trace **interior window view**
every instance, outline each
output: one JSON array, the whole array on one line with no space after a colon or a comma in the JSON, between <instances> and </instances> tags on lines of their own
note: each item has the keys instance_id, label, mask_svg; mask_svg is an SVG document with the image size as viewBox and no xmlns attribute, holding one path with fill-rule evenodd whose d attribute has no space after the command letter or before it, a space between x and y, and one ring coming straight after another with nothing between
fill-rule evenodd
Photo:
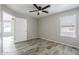
<instances>
[{"instance_id":1,"label":"interior window view","mask_svg":"<svg viewBox=\"0 0 79 59\"><path fill-rule=\"evenodd\" d=\"M0 4L0 55L79 55L79 33L78 35L79 29L79 4Z\"/></svg>"},{"instance_id":2,"label":"interior window view","mask_svg":"<svg viewBox=\"0 0 79 59\"><path fill-rule=\"evenodd\" d=\"M61 18L60 23L61 28L59 29L61 29L60 33L61 31L61 36L74 37L76 37L76 15L72 15L70 16L65 16Z\"/></svg>"}]
</instances>

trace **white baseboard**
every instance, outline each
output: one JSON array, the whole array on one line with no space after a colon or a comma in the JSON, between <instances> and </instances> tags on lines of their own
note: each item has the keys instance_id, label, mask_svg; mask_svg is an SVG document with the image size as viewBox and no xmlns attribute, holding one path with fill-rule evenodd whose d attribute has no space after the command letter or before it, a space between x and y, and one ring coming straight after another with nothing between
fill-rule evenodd
<instances>
[{"instance_id":1,"label":"white baseboard","mask_svg":"<svg viewBox=\"0 0 79 59\"><path fill-rule=\"evenodd\" d=\"M41 38L39 39L43 39L54 42L65 45L76 48L79 48L78 46L71 45L69 44L65 44L65 43L52 40L50 40L45 38Z\"/></svg>"},{"instance_id":2,"label":"white baseboard","mask_svg":"<svg viewBox=\"0 0 79 59\"><path fill-rule=\"evenodd\" d=\"M65 44L65 43L52 40L50 40L46 38L32 38L35 39L42 39L54 42L65 45L70 46L75 48L79 48L78 46L71 45L69 44ZM17 43L26 41L28 40L23 40L25 41L14 42ZM31 40L33 39L28 39Z\"/></svg>"},{"instance_id":3,"label":"white baseboard","mask_svg":"<svg viewBox=\"0 0 79 59\"><path fill-rule=\"evenodd\" d=\"M34 39L39 39L37 38L34 38L30 39L18 41L15 41L15 43L25 42L26 41Z\"/></svg>"}]
</instances>

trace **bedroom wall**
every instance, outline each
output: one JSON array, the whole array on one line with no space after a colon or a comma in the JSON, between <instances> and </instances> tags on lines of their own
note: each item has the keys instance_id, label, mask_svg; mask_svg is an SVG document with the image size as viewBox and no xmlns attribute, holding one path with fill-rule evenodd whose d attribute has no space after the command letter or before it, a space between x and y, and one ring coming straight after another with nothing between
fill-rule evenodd
<instances>
[{"instance_id":1,"label":"bedroom wall","mask_svg":"<svg viewBox=\"0 0 79 59\"><path fill-rule=\"evenodd\" d=\"M0 6L0 55L1 53L1 48L2 50L1 45L1 40L2 42L1 38L2 40L1 35L1 4Z\"/></svg>"},{"instance_id":2,"label":"bedroom wall","mask_svg":"<svg viewBox=\"0 0 79 59\"><path fill-rule=\"evenodd\" d=\"M14 16L16 17L14 18L25 18L27 21L27 40L35 38L37 38L37 19L30 17L27 15L22 14L18 13L13 10L9 8L4 5L3 6L3 10L13 15ZM22 40L21 39L21 41L22 41ZM15 40L15 42L16 42L16 41Z\"/></svg>"},{"instance_id":3,"label":"bedroom wall","mask_svg":"<svg viewBox=\"0 0 79 59\"><path fill-rule=\"evenodd\" d=\"M27 20L27 37L28 41L30 39L38 38L38 33L37 26L38 28L37 24L37 21L39 20L31 18L28 17Z\"/></svg>"},{"instance_id":4,"label":"bedroom wall","mask_svg":"<svg viewBox=\"0 0 79 59\"><path fill-rule=\"evenodd\" d=\"M1 38L1 4L0 6L0 40Z\"/></svg>"},{"instance_id":5,"label":"bedroom wall","mask_svg":"<svg viewBox=\"0 0 79 59\"><path fill-rule=\"evenodd\" d=\"M44 18L39 19L39 38L48 39L46 40L54 41L58 43L62 43L63 44L72 46L77 47L79 48L79 8L75 8L75 9L63 12L58 13L53 15L48 16ZM77 24L76 28L77 30L76 31L77 37L75 38L68 37L60 36L60 17L62 17L64 15L73 15L73 14L77 15L77 22L76 20Z\"/></svg>"}]
</instances>

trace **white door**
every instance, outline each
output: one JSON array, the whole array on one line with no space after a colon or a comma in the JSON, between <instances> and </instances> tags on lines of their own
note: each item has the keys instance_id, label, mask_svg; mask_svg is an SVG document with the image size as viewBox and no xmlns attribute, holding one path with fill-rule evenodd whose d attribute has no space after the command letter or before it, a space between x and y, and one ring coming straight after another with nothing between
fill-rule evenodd
<instances>
[{"instance_id":1,"label":"white door","mask_svg":"<svg viewBox=\"0 0 79 59\"><path fill-rule=\"evenodd\" d=\"M26 19L20 18L16 18L15 21L16 19L15 24L15 42L18 42L27 40L27 23Z\"/></svg>"}]
</instances>

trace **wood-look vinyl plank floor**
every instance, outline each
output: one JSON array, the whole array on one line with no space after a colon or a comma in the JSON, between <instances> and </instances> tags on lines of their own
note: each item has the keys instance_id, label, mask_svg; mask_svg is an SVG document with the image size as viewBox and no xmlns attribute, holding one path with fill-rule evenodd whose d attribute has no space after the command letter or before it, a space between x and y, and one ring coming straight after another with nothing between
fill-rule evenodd
<instances>
[{"instance_id":1,"label":"wood-look vinyl plank floor","mask_svg":"<svg viewBox=\"0 0 79 59\"><path fill-rule=\"evenodd\" d=\"M53 42L42 39L31 39L33 40L28 40L23 42L15 43L13 43L13 41L8 42L7 40L6 44L4 41L4 43L3 55L79 55L79 49L78 48L74 48L69 46L64 45Z\"/></svg>"}]
</instances>

